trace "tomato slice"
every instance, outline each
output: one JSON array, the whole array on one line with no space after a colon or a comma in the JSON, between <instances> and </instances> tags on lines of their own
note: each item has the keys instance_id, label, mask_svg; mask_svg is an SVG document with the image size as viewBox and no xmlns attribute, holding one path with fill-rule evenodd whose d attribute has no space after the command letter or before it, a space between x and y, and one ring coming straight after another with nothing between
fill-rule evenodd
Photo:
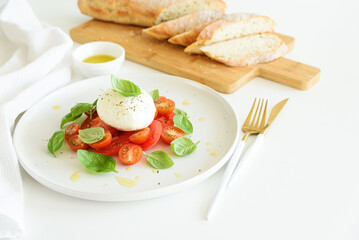
<instances>
[{"instance_id":1,"label":"tomato slice","mask_svg":"<svg viewBox=\"0 0 359 240\"><path fill-rule=\"evenodd\" d=\"M126 144L121 147L119 151L119 158L122 163L126 165L132 165L136 163L141 160L143 154L142 152L142 148L138 145L130 143L131 144Z\"/></svg>"},{"instance_id":2,"label":"tomato slice","mask_svg":"<svg viewBox=\"0 0 359 240\"><path fill-rule=\"evenodd\" d=\"M150 128L147 127L147 128L142 129L133 134L129 137L129 140L133 143L137 144L141 144L147 141L150 135Z\"/></svg>"},{"instance_id":3,"label":"tomato slice","mask_svg":"<svg viewBox=\"0 0 359 240\"><path fill-rule=\"evenodd\" d=\"M96 117L95 119L94 117L89 125L89 128L96 127L102 127L106 130L104 131L109 130L113 136L118 130L108 125L99 118L101 117Z\"/></svg>"},{"instance_id":4,"label":"tomato slice","mask_svg":"<svg viewBox=\"0 0 359 240\"><path fill-rule=\"evenodd\" d=\"M112 139L112 135L108 129L105 133L105 135L100 141L90 144L90 148L91 147L94 149L101 149L105 148L111 144Z\"/></svg>"},{"instance_id":5,"label":"tomato slice","mask_svg":"<svg viewBox=\"0 0 359 240\"><path fill-rule=\"evenodd\" d=\"M158 113L161 115L165 115L170 113L173 112L173 111L175 107L175 102L170 99L166 99L160 98L155 103L156 108L158 109Z\"/></svg>"},{"instance_id":6,"label":"tomato slice","mask_svg":"<svg viewBox=\"0 0 359 240\"><path fill-rule=\"evenodd\" d=\"M83 122L80 127L82 129L86 129L90 127L91 122L90 117L87 117Z\"/></svg>"},{"instance_id":7,"label":"tomato slice","mask_svg":"<svg viewBox=\"0 0 359 240\"><path fill-rule=\"evenodd\" d=\"M169 127L165 127L162 132L161 137L165 142L169 144L174 140L177 138L182 137L185 135L185 132L180 129L180 128L173 126L167 126Z\"/></svg>"},{"instance_id":8,"label":"tomato slice","mask_svg":"<svg viewBox=\"0 0 359 240\"><path fill-rule=\"evenodd\" d=\"M161 124L163 129L164 128L168 126L173 126L174 124L173 120L172 119L168 119L164 116L158 116L155 120L159 121Z\"/></svg>"},{"instance_id":9,"label":"tomato slice","mask_svg":"<svg viewBox=\"0 0 359 240\"><path fill-rule=\"evenodd\" d=\"M78 134L78 132L80 128L79 124L77 123L73 123L71 124L66 128L65 133L65 139L67 139L71 136Z\"/></svg>"},{"instance_id":10,"label":"tomato slice","mask_svg":"<svg viewBox=\"0 0 359 240\"><path fill-rule=\"evenodd\" d=\"M71 146L69 147L76 151L77 150L82 149L84 150L88 148L89 146L88 144L84 143L83 143L78 134L74 135L73 135L69 137L67 141L68 141L68 145Z\"/></svg>"},{"instance_id":11,"label":"tomato slice","mask_svg":"<svg viewBox=\"0 0 359 240\"><path fill-rule=\"evenodd\" d=\"M105 148L101 149L94 149L95 152L104 154L110 156L118 155L120 148L124 145L130 143L129 138L134 132L132 131L128 131L130 132L121 132L119 135L112 138L112 142Z\"/></svg>"},{"instance_id":12,"label":"tomato slice","mask_svg":"<svg viewBox=\"0 0 359 240\"><path fill-rule=\"evenodd\" d=\"M146 150L152 147L159 141L162 131L162 126L160 122L156 120L152 120L154 121L149 125L150 131L150 135L147 141L140 145L143 150Z\"/></svg>"}]
</instances>

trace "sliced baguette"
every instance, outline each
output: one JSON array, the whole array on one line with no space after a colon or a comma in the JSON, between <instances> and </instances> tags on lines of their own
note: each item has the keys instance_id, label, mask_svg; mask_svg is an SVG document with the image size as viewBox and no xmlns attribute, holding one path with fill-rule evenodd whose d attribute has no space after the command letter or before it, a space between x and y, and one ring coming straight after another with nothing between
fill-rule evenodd
<instances>
[{"instance_id":1,"label":"sliced baguette","mask_svg":"<svg viewBox=\"0 0 359 240\"><path fill-rule=\"evenodd\" d=\"M221 42L215 43L211 45L201 47L201 51L205 53L209 57L215 60L223 63L230 66L242 67L243 66L252 65L260 63L268 62L278 58L287 52L287 47L285 43L276 35L272 33L260 33L246 36Z\"/></svg>"},{"instance_id":2,"label":"sliced baguette","mask_svg":"<svg viewBox=\"0 0 359 240\"><path fill-rule=\"evenodd\" d=\"M78 0L78 5L81 12L96 19L118 23L126 24L130 24L150 27L157 24L174 19L205 9L214 9L223 12L225 11L226 5L222 0Z\"/></svg>"},{"instance_id":3,"label":"sliced baguette","mask_svg":"<svg viewBox=\"0 0 359 240\"><path fill-rule=\"evenodd\" d=\"M275 27L275 22L270 18L265 16L261 16L252 14L243 13L239 13L225 16L219 20L205 27L198 36L196 41L190 45L185 49L185 52L195 54L201 54L200 47L212 44L213 43L223 41L230 39L237 38L244 36L264 32L273 32Z\"/></svg>"},{"instance_id":4,"label":"sliced baguette","mask_svg":"<svg viewBox=\"0 0 359 240\"><path fill-rule=\"evenodd\" d=\"M155 38L160 40L162 39L166 39L190 30L194 28L199 25L201 25L212 20L223 16L223 13L216 10L208 9L206 10L202 10L182 17L169 21L160 24L143 30L143 32Z\"/></svg>"}]
</instances>

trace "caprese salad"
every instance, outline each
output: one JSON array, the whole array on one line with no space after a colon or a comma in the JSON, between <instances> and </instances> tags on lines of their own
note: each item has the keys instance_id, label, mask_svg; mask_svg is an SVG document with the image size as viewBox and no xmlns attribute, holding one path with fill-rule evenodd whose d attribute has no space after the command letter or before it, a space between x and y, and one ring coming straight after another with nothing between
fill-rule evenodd
<instances>
[{"instance_id":1,"label":"caprese salad","mask_svg":"<svg viewBox=\"0 0 359 240\"><path fill-rule=\"evenodd\" d=\"M199 141L195 143L184 135L193 133L193 126L188 118L187 113L175 107L175 101L160 95L157 89L148 93L131 81L120 79L112 74L111 79L112 88L102 93L94 103L77 103L62 119L60 126L62 130L55 132L49 140L48 145L49 152L56 158L55 154L65 142L76 152L80 161L89 171L98 173L115 171L116 161L113 156L117 156L121 163L125 165L133 165L140 161L144 154L151 167L158 169L164 169L172 167L174 162L165 151L143 152L155 146L161 138L165 143L170 144L174 153L179 156L187 156L196 150ZM82 124L78 121L85 113L86 117Z\"/></svg>"}]
</instances>

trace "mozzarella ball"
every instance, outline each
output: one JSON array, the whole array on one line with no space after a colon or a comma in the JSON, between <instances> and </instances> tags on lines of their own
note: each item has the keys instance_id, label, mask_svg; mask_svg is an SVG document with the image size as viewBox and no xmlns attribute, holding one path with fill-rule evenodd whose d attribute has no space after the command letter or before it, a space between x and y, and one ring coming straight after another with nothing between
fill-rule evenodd
<instances>
[{"instance_id":1,"label":"mozzarella ball","mask_svg":"<svg viewBox=\"0 0 359 240\"><path fill-rule=\"evenodd\" d=\"M156 112L156 108L152 98L145 90L141 89L141 94L133 97L126 97L116 91L110 88L109 90L101 94L98 99L97 106L97 112L102 121L111 126L119 130L126 131L130 131L142 129L150 125L154 118Z\"/></svg>"}]
</instances>

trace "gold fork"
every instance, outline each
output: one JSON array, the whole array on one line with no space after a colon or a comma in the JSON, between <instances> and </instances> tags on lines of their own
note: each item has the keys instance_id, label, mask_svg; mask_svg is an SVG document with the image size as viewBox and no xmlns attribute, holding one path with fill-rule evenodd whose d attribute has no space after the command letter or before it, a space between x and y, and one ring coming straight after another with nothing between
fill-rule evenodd
<instances>
[{"instance_id":1,"label":"gold fork","mask_svg":"<svg viewBox=\"0 0 359 240\"><path fill-rule=\"evenodd\" d=\"M253 103L252 107L242 127L242 131L245 133L242 139L239 143L232 156L230 160L223 176L221 184L209 209L207 213L207 219L209 219L213 213L219 201L222 197L233 172L235 169L239 160L247 139L251 134L259 134L265 126L267 103L268 101L266 100L265 106L263 111L264 99L258 101L257 108L256 103L257 99L255 99ZM256 107L255 113L252 119L253 112Z\"/></svg>"}]
</instances>

